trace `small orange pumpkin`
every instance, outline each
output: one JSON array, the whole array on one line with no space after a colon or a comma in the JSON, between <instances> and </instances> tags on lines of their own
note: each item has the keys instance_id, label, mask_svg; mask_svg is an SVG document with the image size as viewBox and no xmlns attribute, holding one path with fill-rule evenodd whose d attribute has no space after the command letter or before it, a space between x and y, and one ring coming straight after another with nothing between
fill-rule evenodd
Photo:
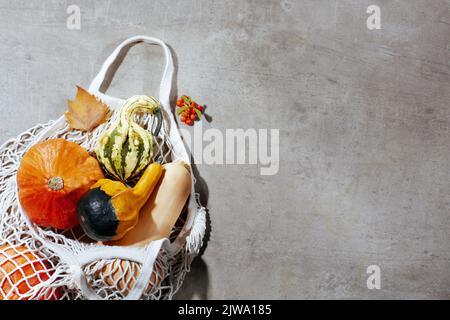
<instances>
[{"instance_id":1,"label":"small orange pumpkin","mask_svg":"<svg viewBox=\"0 0 450 320\"><path fill-rule=\"evenodd\" d=\"M17 180L19 192L19 199L23 209L34 223L44 227L53 227L59 229L66 229L76 226L78 222L76 211L77 202L98 180L104 177L103 173L97 160L91 156L86 150L77 144L63 139L51 139L35 145L24 155L17 173Z\"/></svg>"},{"instance_id":2,"label":"small orange pumpkin","mask_svg":"<svg viewBox=\"0 0 450 320\"><path fill-rule=\"evenodd\" d=\"M23 246L16 246L0 245L0 300L31 300L35 299L46 300L58 300L61 296L59 288L46 288L42 285L50 278L53 271L47 261L41 259L30 250Z\"/></svg>"}]
</instances>

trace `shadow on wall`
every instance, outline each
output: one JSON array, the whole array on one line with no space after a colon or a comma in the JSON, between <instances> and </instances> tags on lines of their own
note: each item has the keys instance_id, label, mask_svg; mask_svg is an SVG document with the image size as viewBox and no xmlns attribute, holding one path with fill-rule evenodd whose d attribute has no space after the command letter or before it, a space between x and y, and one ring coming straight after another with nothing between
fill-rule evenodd
<instances>
[{"instance_id":1,"label":"shadow on wall","mask_svg":"<svg viewBox=\"0 0 450 320\"><path fill-rule=\"evenodd\" d=\"M197 299L204 300L208 299L209 278L209 274L207 265L203 259L202 256L206 249L210 238L211 230L211 222L208 209L206 215L206 230L202 248L200 249L199 256L194 259L191 265L190 271L186 276L184 281L181 287L174 297L177 300L188 300ZM199 199L200 203L203 207L207 208L209 195L209 190L205 180L201 176L192 156L191 157L192 169L196 182L196 190L199 194ZM172 108L175 108L178 95L177 79L178 71L178 59L176 54L173 49L169 46L172 53L174 64L174 75L172 81L172 90L170 100ZM212 120L211 118L208 122Z\"/></svg>"},{"instance_id":2,"label":"shadow on wall","mask_svg":"<svg viewBox=\"0 0 450 320\"><path fill-rule=\"evenodd\" d=\"M190 271L187 275L180 289L174 297L177 300L191 300L195 299L204 300L208 299L209 277L208 267L202 257L207 247L209 241L212 228L211 227L211 222L209 213L207 209L206 218L206 225L205 236L203 241L203 245L199 252L199 256L193 260ZM206 182L201 177L195 164L192 165L193 173L196 179L196 189L200 196L199 200L202 206L207 207L209 192Z\"/></svg>"},{"instance_id":3,"label":"shadow on wall","mask_svg":"<svg viewBox=\"0 0 450 320\"><path fill-rule=\"evenodd\" d=\"M208 298L209 277L207 265L201 257L196 257L191 265L191 270L186 276L183 285L173 298L176 300L207 300Z\"/></svg>"}]
</instances>

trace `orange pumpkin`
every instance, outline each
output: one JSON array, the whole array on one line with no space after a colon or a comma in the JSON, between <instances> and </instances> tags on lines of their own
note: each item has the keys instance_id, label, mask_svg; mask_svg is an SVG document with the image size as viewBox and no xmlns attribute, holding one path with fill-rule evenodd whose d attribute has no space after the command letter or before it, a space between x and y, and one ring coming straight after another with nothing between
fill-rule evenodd
<instances>
[{"instance_id":1,"label":"orange pumpkin","mask_svg":"<svg viewBox=\"0 0 450 320\"><path fill-rule=\"evenodd\" d=\"M17 179L20 203L32 222L44 227L53 227L59 229L65 229L73 227L78 224L76 210L77 202L90 188L95 183L104 176L97 160L91 156L86 150L77 144L63 139L52 139L35 145L24 155L17 173Z\"/></svg>"},{"instance_id":2,"label":"orange pumpkin","mask_svg":"<svg viewBox=\"0 0 450 320\"><path fill-rule=\"evenodd\" d=\"M10 246L2 245L0 248L0 300L29 300L39 298L42 300L54 300L60 298L60 289L45 288L42 284L49 279L52 273L47 262L40 259L34 253L24 246ZM33 289L35 292L31 292Z\"/></svg>"}]
</instances>

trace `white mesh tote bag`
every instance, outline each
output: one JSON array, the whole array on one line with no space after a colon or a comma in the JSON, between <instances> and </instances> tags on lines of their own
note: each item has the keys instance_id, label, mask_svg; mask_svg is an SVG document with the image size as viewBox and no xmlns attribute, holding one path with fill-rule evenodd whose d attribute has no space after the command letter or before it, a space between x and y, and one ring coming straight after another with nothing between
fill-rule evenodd
<instances>
[{"instance_id":1,"label":"white mesh tote bag","mask_svg":"<svg viewBox=\"0 0 450 320\"><path fill-rule=\"evenodd\" d=\"M135 36L122 42L105 61L100 71L91 84L88 91L108 105L112 110L113 114L108 122L101 125L89 133L70 130L64 116L54 121L37 125L0 146L0 299L170 299L180 287L192 261L201 248L205 231L206 211L199 203L199 198L195 190L195 180L191 169L192 182L193 187L188 201L169 238L153 241L143 246L108 246L93 242L77 228L61 231L49 228L41 228L31 222L23 211L18 200L16 176L21 159L27 150L35 144L51 138L61 138L77 143L92 153L96 142L107 126L114 119L125 100L109 96L99 91L105 77L119 57L135 44L144 43L162 47L165 57L165 65L158 99L161 106L163 122L154 142L153 160L164 164L181 160L191 166L189 155L182 140L169 102L174 68L171 52L164 42L155 38L144 36ZM10 280L20 274L19 281ZM33 281L37 275L41 281ZM47 270L44 277L43 269Z\"/></svg>"}]
</instances>

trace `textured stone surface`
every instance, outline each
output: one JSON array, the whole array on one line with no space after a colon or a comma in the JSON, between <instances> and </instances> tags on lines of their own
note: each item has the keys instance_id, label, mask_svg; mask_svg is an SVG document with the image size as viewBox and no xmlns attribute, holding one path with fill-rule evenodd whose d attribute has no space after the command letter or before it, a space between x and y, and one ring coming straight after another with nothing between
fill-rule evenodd
<instances>
[{"instance_id":1,"label":"textured stone surface","mask_svg":"<svg viewBox=\"0 0 450 320\"><path fill-rule=\"evenodd\" d=\"M258 167L247 165L199 165L198 169L207 184L211 226L210 238L202 258L197 258L178 298L448 298L450 291L450 172L449 168L450 148L450 1L376 1L381 8L382 30L366 29L367 8L374 1L358 0L334 1L209 1L72 1L81 7L81 30L66 29L68 1L1 1L0 5L0 138L2 142L36 123L58 117L65 109L67 99L74 96L76 83L86 88L106 57L120 41L131 35L144 34L164 39L176 51L178 93L186 93L207 104L211 122L205 122L205 128L280 128L280 170L276 176L260 176ZM108 93L125 97L138 93L151 94L156 92L162 69L162 55L158 48L137 46L132 49L115 76ZM366 286L366 267L372 264L381 266L381 290L368 290Z\"/></svg>"}]
</instances>

